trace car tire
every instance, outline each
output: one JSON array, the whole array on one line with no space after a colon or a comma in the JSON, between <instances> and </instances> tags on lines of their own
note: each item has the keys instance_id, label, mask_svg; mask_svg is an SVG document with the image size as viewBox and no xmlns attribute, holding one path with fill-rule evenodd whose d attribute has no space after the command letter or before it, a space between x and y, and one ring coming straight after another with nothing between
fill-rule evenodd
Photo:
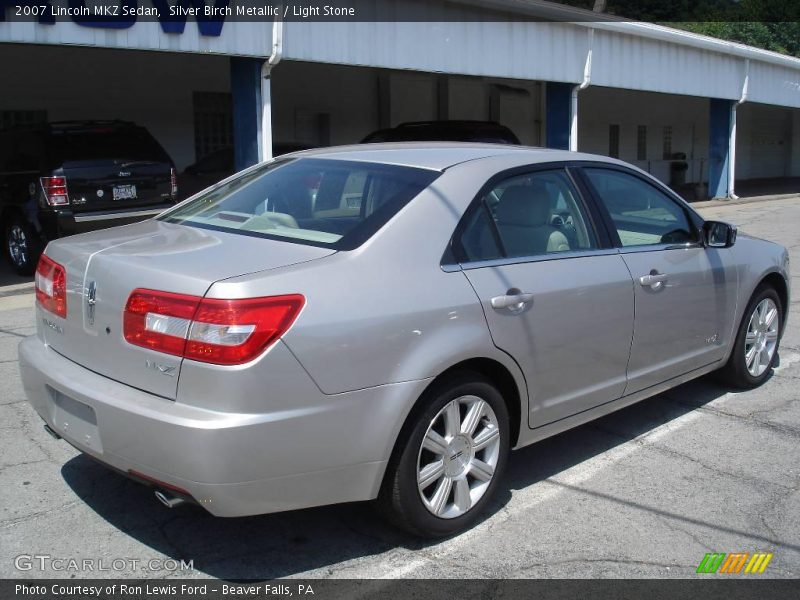
<instances>
[{"instance_id":1,"label":"car tire","mask_svg":"<svg viewBox=\"0 0 800 600\"><path fill-rule=\"evenodd\" d=\"M493 495L504 473L509 453L510 433L508 409L498 389L487 379L478 373L460 372L434 384L424 395L403 428L389 463L377 504L380 512L393 524L419 537L432 538L452 535L468 528L474 524Z\"/></svg>"},{"instance_id":2,"label":"car tire","mask_svg":"<svg viewBox=\"0 0 800 600\"><path fill-rule=\"evenodd\" d=\"M23 217L15 216L9 219L6 225L4 240L5 252L9 263L17 274L25 276L32 275L35 271L39 257L43 249L41 239L30 224Z\"/></svg>"},{"instance_id":3,"label":"car tire","mask_svg":"<svg viewBox=\"0 0 800 600\"><path fill-rule=\"evenodd\" d=\"M780 298L775 289L769 286L762 286L756 290L747 306L740 324L729 360L719 373L719 377L722 382L741 389L751 389L760 385L770 376L771 370L777 358L783 322L783 308Z\"/></svg>"}]
</instances>

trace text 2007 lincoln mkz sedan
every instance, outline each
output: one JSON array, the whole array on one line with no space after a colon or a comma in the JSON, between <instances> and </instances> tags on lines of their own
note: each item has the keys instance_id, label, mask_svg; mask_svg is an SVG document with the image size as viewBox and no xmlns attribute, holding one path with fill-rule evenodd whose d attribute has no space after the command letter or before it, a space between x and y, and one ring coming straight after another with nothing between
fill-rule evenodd
<instances>
[{"instance_id":1,"label":"text 2007 lincoln mkz sedan","mask_svg":"<svg viewBox=\"0 0 800 600\"><path fill-rule=\"evenodd\" d=\"M706 221L649 175L616 160L589 155L520 147L430 143L344 147L289 155L244 171L149 221L53 241L36 270L37 335L21 342L20 361L27 396L50 430L80 450L150 486L167 506L191 500L218 516L248 515L373 498L393 522L421 536L447 535L471 525L501 482L508 452L603 415L716 369L740 388L762 384L775 360L789 302L787 250L773 243L737 235L734 226Z\"/></svg>"}]
</instances>

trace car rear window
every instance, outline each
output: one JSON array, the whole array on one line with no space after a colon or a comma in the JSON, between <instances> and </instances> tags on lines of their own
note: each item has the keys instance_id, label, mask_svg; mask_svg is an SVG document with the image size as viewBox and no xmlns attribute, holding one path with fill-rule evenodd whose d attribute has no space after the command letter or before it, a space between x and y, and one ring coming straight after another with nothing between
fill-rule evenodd
<instances>
[{"instance_id":1,"label":"car rear window","mask_svg":"<svg viewBox=\"0 0 800 600\"><path fill-rule=\"evenodd\" d=\"M332 159L294 158L279 160L246 172L210 190L160 217L168 222L344 250L356 248L373 234L441 173L437 171L409 167Z\"/></svg>"},{"instance_id":2,"label":"car rear window","mask_svg":"<svg viewBox=\"0 0 800 600\"><path fill-rule=\"evenodd\" d=\"M163 149L147 130L139 127L124 128L106 127L98 127L90 129L70 130L55 130L51 133L55 157L61 161L78 161L108 159L120 159L118 160L169 162L169 158Z\"/></svg>"}]
</instances>

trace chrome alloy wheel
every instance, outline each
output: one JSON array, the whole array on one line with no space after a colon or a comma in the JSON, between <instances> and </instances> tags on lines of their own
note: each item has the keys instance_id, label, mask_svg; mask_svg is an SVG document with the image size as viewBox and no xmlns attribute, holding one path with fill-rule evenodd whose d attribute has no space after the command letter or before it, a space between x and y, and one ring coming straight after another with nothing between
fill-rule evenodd
<instances>
[{"instance_id":1,"label":"chrome alloy wheel","mask_svg":"<svg viewBox=\"0 0 800 600\"><path fill-rule=\"evenodd\" d=\"M493 478L500 454L500 432L497 418L491 405L477 396L467 395L455 399L444 406L431 421L422 442L417 461L417 483L421 499L428 510L437 517L449 519L461 516L471 509L485 493Z\"/></svg>"},{"instance_id":2,"label":"chrome alloy wheel","mask_svg":"<svg viewBox=\"0 0 800 600\"><path fill-rule=\"evenodd\" d=\"M26 265L28 257L28 242L26 234L23 228L17 224L13 224L8 232L7 243L10 258L15 266L22 267Z\"/></svg>"},{"instance_id":3,"label":"chrome alloy wheel","mask_svg":"<svg viewBox=\"0 0 800 600\"><path fill-rule=\"evenodd\" d=\"M751 376L758 377L762 375L771 364L777 346L779 322L777 306L771 298L765 298L757 305L750 318L744 344L745 364Z\"/></svg>"}]
</instances>

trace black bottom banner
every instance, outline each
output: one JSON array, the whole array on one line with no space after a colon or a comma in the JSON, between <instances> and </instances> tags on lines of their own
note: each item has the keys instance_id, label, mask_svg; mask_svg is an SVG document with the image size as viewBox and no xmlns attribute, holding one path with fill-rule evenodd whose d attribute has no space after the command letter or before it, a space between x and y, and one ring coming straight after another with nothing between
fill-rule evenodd
<instances>
[{"instance_id":1,"label":"black bottom banner","mask_svg":"<svg viewBox=\"0 0 800 600\"><path fill-rule=\"evenodd\" d=\"M799 598L800 584L797 580L731 579L658 580L383 580L291 579L256 582L231 582L168 579L164 580L0 580L0 600L31 600L152 600L159 599L200 600L238 600L247 598L261 600L300 598L319 600L359 599L414 600L434 599L451 600L491 599L516 600L562 599L577 600L601 599L626 600L652 600L682 598L704 600L772 599Z\"/></svg>"}]
</instances>

